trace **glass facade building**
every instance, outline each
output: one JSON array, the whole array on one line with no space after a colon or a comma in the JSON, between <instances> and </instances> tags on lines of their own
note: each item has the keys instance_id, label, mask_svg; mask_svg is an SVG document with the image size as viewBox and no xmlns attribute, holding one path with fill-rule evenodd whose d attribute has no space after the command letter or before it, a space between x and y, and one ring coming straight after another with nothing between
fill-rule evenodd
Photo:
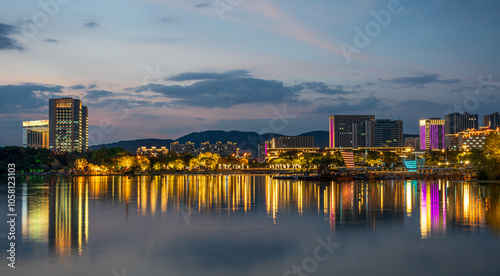
<instances>
[{"instance_id":1,"label":"glass facade building","mask_svg":"<svg viewBox=\"0 0 500 276\"><path fill-rule=\"evenodd\" d=\"M87 107L83 106L80 100L69 98L63 98L59 99L49 99L49 127L50 131L49 138L49 148L56 152L70 152L74 151L83 152L88 150L88 111Z\"/></svg>"}]
</instances>

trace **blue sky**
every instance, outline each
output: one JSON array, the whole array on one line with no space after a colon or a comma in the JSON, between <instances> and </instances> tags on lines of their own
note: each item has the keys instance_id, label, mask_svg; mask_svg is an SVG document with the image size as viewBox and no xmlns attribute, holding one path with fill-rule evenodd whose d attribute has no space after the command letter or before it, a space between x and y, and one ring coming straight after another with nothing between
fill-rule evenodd
<instances>
[{"instance_id":1,"label":"blue sky","mask_svg":"<svg viewBox=\"0 0 500 276\"><path fill-rule=\"evenodd\" d=\"M328 116L334 114L373 114L382 119L404 119L405 133L417 133L418 119L441 116L452 111L476 113L482 115L500 111L499 89L500 63L499 47L500 3L492 0L478 1L447 0L425 1L396 0L372 1L283 1L246 0L236 1L218 0L214 1L122 0L95 1L67 0L4 1L0 10L0 145L21 145L21 121L47 118L48 98L70 96L79 98L89 107L91 131L95 134L93 144L141 138L175 138L191 132L212 129L233 130L272 131L293 135L308 131L328 129ZM346 59L345 49L356 50Z\"/></svg>"}]
</instances>

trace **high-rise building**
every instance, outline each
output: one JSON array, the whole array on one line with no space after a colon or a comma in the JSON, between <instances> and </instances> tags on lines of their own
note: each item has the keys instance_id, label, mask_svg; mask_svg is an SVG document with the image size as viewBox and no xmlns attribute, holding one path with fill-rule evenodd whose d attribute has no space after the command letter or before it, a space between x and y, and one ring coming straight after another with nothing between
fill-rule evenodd
<instances>
[{"instance_id":1,"label":"high-rise building","mask_svg":"<svg viewBox=\"0 0 500 276\"><path fill-rule=\"evenodd\" d=\"M23 132L22 136L23 142L23 147L44 148L49 149L49 120L39 120L35 121L23 121Z\"/></svg>"},{"instance_id":2,"label":"high-rise building","mask_svg":"<svg viewBox=\"0 0 500 276\"><path fill-rule=\"evenodd\" d=\"M353 145L352 147L356 149L360 147L367 147L367 121L358 124L354 124L352 129L353 133L352 137Z\"/></svg>"},{"instance_id":3,"label":"high-rise building","mask_svg":"<svg viewBox=\"0 0 500 276\"><path fill-rule=\"evenodd\" d=\"M83 152L88 150L88 108L82 105L81 100L69 98L62 98L58 99L49 99L49 148L56 152L69 152L74 151Z\"/></svg>"},{"instance_id":4,"label":"high-rise building","mask_svg":"<svg viewBox=\"0 0 500 276\"><path fill-rule=\"evenodd\" d=\"M395 121L384 119L377 119L379 120L367 121L353 125L353 148L366 147L404 147L403 132L403 122L400 120Z\"/></svg>"},{"instance_id":5,"label":"high-rise building","mask_svg":"<svg viewBox=\"0 0 500 276\"><path fill-rule=\"evenodd\" d=\"M437 118L429 118L431 119L420 120L420 150L430 150L445 149L445 120Z\"/></svg>"},{"instance_id":6,"label":"high-rise building","mask_svg":"<svg viewBox=\"0 0 500 276\"><path fill-rule=\"evenodd\" d=\"M332 115L329 119L329 144L330 148L346 147L347 148L353 147L353 126L367 121L371 121L375 120L375 115Z\"/></svg>"},{"instance_id":7,"label":"high-rise building","mask_svg":"<svg viewBox=\"0 0 500 276\"><path fill-rule=\"evenodd\" d=\"M404 147L403 132L403 121L399 120L382 120L378 119L373 121L366 121L366 147Z\"/></svg>"},{"instance_id":8,"label":"high-rise building","mask_svg":"<svg viewBox=\"0 0 500 276\"><path fill-rule=\"evenodd\" d=\"M483 125L484 127L488 127L491 129L498 129L496 128L500 127L500 116L499 112L498 112L487 115L486 114L483 118Z\"/></svg>"},{"instance_id":9,"label":"high-rise building","mask_svg":"<svg viewBox=\"0 0 500 276\"><path fill-rule=\"evenodd\" d=\"M478 118L478 114L470 114L466 112L462 114L458 113L454 113L445 115L445 134L454 134L470 129L478 129L479 127Z\"/></svg>"}]
</instances>

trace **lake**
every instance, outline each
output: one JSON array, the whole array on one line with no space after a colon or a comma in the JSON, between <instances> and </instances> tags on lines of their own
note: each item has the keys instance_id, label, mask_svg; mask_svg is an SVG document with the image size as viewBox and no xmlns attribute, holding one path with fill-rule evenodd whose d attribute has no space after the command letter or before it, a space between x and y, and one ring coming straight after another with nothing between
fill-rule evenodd
<instances>
[{"instance_id":1,"label":"lake","mask_svg":"<svg viewBox=\"0 0 500 276\"><path fill-rule=\"evenodd\" d=\"M454 182L443 180L417 181L392 180L388 181L314 182L274 180L268 175L204 175L122 176L56 177L33 177L28 184L17 178L16 227L16 269L7 267L9 224L0 224L2 254L1 275L112 275L116 276L171 275L497 275L500 268L500 185L492 183ZM7 214L7 176L2 176L0 193L2 214Z\"/></svg>"}]
</instances>

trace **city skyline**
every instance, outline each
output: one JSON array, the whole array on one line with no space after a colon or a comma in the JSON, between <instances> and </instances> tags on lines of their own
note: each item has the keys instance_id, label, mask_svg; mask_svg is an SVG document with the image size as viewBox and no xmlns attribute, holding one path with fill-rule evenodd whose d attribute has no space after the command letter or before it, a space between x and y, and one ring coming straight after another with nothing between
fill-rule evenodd
<instances>
[{"instance_id":1,"label":"city skyline","mask_svg":"<svg viewBox=\"0 0 500 276\"><path fill-rule=\"evenodd\" d=\"M103 138L94 144L145 138L175 138L193 132L213 129L258 131L265 130L291 136L314 130L328 130L328 115L373 114L379 119L404 120L404 133L419 134L419 120L457 112L478 114L479 118L498 111L500 104L498 97L499 56L495 48L500 36L496 30L500 19L495 16L500 9L500 3L494 2L440 1L436 3L401 1L317 1L310 3L291 1L246 1L223 12L210 1L128 1L93 1L41 1L48 4L11 2L5 3L0 22L0 57L3 62L0 78L0 146L21 144L21 126L23 121L46 119L49 98L72 97L84 101L93 114L89 118L89 134L100 130ZM357 49L356 53L346 57L345 49ZM103 126L109 127L106 132L101 131Z\"/></svg>"}]
</instances>

